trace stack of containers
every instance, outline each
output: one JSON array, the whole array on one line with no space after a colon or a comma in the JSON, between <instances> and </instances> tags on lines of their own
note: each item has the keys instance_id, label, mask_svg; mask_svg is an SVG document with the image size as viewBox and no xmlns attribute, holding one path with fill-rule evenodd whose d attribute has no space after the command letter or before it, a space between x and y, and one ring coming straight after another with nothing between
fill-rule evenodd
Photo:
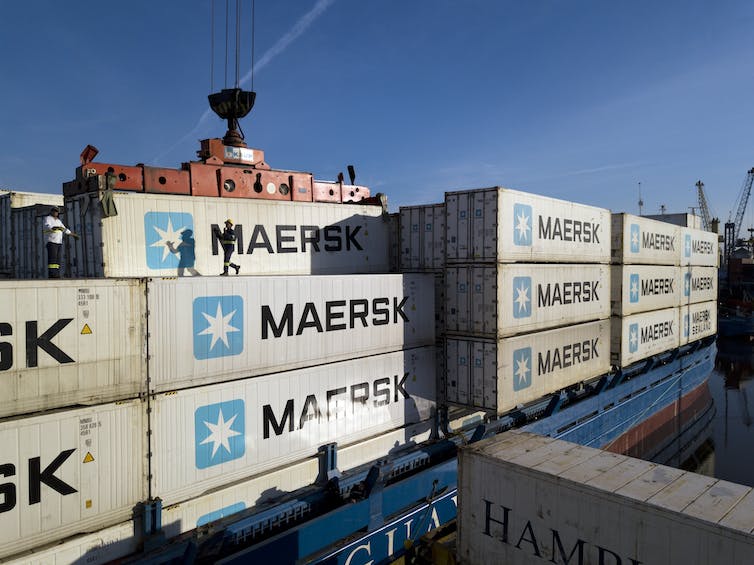
<instances>
[{"instance_id":1,"label":"stack of containers","mask_svg":"<svg viewBox=\"0 0 754 565\"><path fill-rule=\"evenodd\" d=\"M451 403L501 413L606 372L609 368L610 214L607 210L501 188L446 193L446 320L447 400Z\"/></svg>"},{"instance_id":2,"label":"stack of containers","mask_svg":"<svg viewBox=\"0 0 754 565\"><path fill-rule=\"evenodd\" d=\"M400 247L400 271L406 273L431 273L434 278L434 290L435 334L437 342L437 357L436 361L437 377L437 391L443 396L445 389L445 358L443 344L445 325L445 280L444 276L445 256L445 227L446 215L444 203L401 207L399 211ZM437 400L443 401L444 397Z\"/></svg>"},{"instance_id":3,"label":"stack of containers","mask_svg":"<svg viewBox=\"0 0 754 565\"><path fill-rule=\"evenodd\" d=\"M622 213L612 215L612 281L611 304L612 313L611 348L611 360L614 365L624 367L649 357L716 333L717 259L717 236L712 233L634 215Z\"/></svg>"}]
</instances>

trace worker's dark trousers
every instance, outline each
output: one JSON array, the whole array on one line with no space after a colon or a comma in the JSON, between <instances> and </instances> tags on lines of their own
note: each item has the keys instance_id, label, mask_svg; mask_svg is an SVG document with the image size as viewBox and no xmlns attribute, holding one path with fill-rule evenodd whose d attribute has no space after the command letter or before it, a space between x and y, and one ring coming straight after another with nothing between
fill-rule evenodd
<instances>
[{"instance_id":1,"label":"worker's dark trousers","mask_svg":"<svg viewBox=\"0 0 754 565\"><path fill-rule=\"evenodd\" d=\"M60 258L62 245L50 242L46 244L48 260L48 278L60 278Z\"/></svg>"},{"instance_id":2,"label":"worker's dark trousers","mask_svg":"<svg viewBox=\"0 0 754 565\"><path fill-rule=\"evenodd\" d=\"M238 266L231 262L231 257L235 249L235 245L226 245L228 246L223 245L224 257L223 273L227 275L229 266L237 268Z\"/></svg>"}]
</instances>

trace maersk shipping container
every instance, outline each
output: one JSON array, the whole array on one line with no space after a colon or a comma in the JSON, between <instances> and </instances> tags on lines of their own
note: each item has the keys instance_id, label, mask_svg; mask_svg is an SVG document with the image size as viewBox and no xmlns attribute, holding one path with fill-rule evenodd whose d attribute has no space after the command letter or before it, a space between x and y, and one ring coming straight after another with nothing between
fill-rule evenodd
<instances>
[{"instance_id":1,"label":"maersk shipping container","mask_svg":"<svg viewBox=\"0 0 754 565\"><path fill-rule=\"evenodd\" d=\"M213 383L399 350L410 347L433 345L435 339L434 276L429 274L380 275L260 277L212 277L150 280L148 284L149 328L150 333L148 365L152 391L162 391Z\"/></svg>"},{"instance_id":2,"label":"maersk shipping container","mask_svg":"<svg viewBox=\"0 0 754 565\"><path fill-rule=\"evenodd\" d=\"M135 397L146 391L145 330L145 284L137 280L0 281L0 328L4 327L0 343L0 418L79 404L96 404Z\"/></svg>"},{"instance_id":3,"label":"maersk shipping container","mask_svg":"<svg viewBox=\"0 0 754 565\"><path fill-rule=\"evenodd\" d=\"M620 565L658 564L706 565L712 563L750 565L754 554L754 488L572 443L513 430L464 447L459 451L457 547L459 562L471 565L553 563Z\"/></svg>"},{"instance_id":4,"label":"maersk shipping container","mask_svg":"<svg viewBox=\"0 0 754 565\"><path fill-rule=\"evenodd\" d=\"M683 345L713 335L717 334L717 301L709 301L711 302L694 303L680 308L681 328L680 344Z\"/></svg>"},{"instance_id":5,"label":"maersk shipping container","mask_svg":"<svg viewBox=\"0 0 754 565\"><path fill-rule=\"evenodd\" d=\"M0 190L0 272L13 273L14 264L12 251L14 246L11 228L11 209L25 207L37 204L42 204L47 206L49 213L49 207L53 206L63 207L63 195Z\"/></svg>"},{"instance_id":6,"label":"maersk shipping container","mask_svg":"<svg viewBox=\"0 0 754 565\"><path fill-rule=\"evenodd\" d=\"M445 204L431 204L422 206L409 206L400 208L401 252L401 271L441 270L445 263Z\"/></svg>"},{"instance_id":7,"label":"maersk shipping container","mask_svg":"<svg viewBox=\"0 0 754 565\"><path fill-rule=\"evenodd\" d=\"M446 193L446 250L448 263L490 262L553 262L576 263L610 263L610 212L605 209L503 188L496 187L478 190Z\"/></svg>"},{"instance_id":8,"label":"maersk shipping container","mask_svg":"<svg viewBox=\"0 0 754 565\"><path fill-rule=\"evenodd\" d=\"M517 405L529 403L554 392L605 373L610 369L610 324L609 319L552 330L532 333L496 341L450 338L446 339L447 365L447 401L457 404L492 411L501 414L514 409Z\"/></svg>"},{"instance_id":9,"label":"maersk shipping container","mask_svg":"<svg viewBox=\"0 0 754 565\"><path fill-rule=\"evenodd\" d=\"M226 219L233 220L237 239L232 261L240 266L242 274L330 274L387 272L389 268L389 221L380 206L349 204L290 202L233 198L195 197L128 192L113 192L114 211L101 205L101 193L89 193L66 198L67 220L82 237L70 243L74 277L150 277L216 275L223 270L223 250L214 232L215 227L221 230ZM117 215L104 216L106 208L109 214L117 210Z\"/></svg>"},{"instance_id":10,"label":"maersk shipping container","mask_svg":"<svg viewBox=\"0 0 754 565\"><path fill-rule=\"evenodd\" d=\"M653 355L679 347L680 343L679 308L664 309L636 314L629 316L611 318L611 360L613 364L624 367Z\"/></svg>"},{"instance_id":11,"label":"maersk shipping container","mask_svg":"<svg viewBox=\"0 0 754 565\"><path fill-rule=\"evenodd\" d=\"M685 266L680 268L683 279L683 289L681 299L681 305L692 303L711 301L717 300L718 296L718 271L716 267Z\"/></svg>"},{"instance_id":12,"label":"maersk shipping container","mask_svg":"<svg viewBox=\"0 0 754 565\"><path fill-rule=\"evenodd\" d=\"M681 259L681 265L717 267L719 264L719 244L718 235L712 232L690 228L682 228L680 230L683 243Z\"/></svg>"},{"instance_id":13,"label":"maersk shipping container","mask_svg":"<svg viewBox=\"0 0 754 565\"><path fill-rule=\"evenodd\" d=\"M498 338L610 317L610 266L598 264L517 264L447 266L446 271L446 329L448 333Z\"/></svg>"},{"instance_id":14,"label":"maersk shipping container","mask_svg":"<svg viewBox=\"0 0 754 565\"><path fill-rule=\"evenodd\" d=\"M435 404L435 350L432 346L324 365L282 373L155 395L152 404L152 494L171 504L196 496L209 489L273 469L316 454L319 446L334 441L344 445L430 418Z\"/></svg>"},{"instance_id":15,"label":"maersk shipping container","mask_svg":"<svg viewBox=\"0 0 754 565\"><path fill-rule=\"evenodd\" d=\"M681 305L681 296L684 289L685 280L679 267L651 265L616 265L611 268L611 310L613 315L624 316L646 311L675 307Z\"/></svg>"},{"instance_id":16,"label":"maersk shipping container","mask_svg":"<svg viewBox=\"0 0 754 565\"><path fill-rule=\"evenodd\" d=\"M13 277L19 279L35 279L48 278L48 261L46 247L46 237L44 233L44 218L49 214L50 206L38 204L24 207L11 209L11 251L13 267ZM65 274L68 260L66 255L65 248L62 247L60 260L61 274ZM61 214L60 218L65 224L66 220L65 215Z\"/></svg>"},{"instance_id":17,"label":"maersk shipping container","mask_svg":"<svg viewBox=\"0 0 754 565\"><path fill-rule=\"evenodd\" d=\"M624 213L612 214L612 244L611 248L612 262L618 264L646 264L679 266L683 245L681 238L681 228L672 224Z\"/></svg>"},{"instance_id":18,"label":"maersk shipping container","mask_svg":"<svg viewBox=\"0 0 754 565\"><path fill-rule=\"evenodd\" d=\"M0 467L4 475L2 487L3 498L0 510L0 558L5 557L78 534L94 531L123 522L131 518L135 505L146 498L146 432L145 411L141 400L132 400L9 420L0 422Z\"/></svg>"}]
</instances>

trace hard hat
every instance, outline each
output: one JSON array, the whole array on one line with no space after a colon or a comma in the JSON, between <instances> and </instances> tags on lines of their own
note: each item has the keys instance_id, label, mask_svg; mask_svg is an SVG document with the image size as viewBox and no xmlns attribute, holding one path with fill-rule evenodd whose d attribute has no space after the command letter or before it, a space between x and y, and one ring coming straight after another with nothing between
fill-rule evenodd
<instances>
[{"instance_id":1,"label":"hard hat","mask_svg":"<svg viewBox=\"0 0 754 565\"><path fill-rule=\"evenodd\" d=\"M59 212L59 208L56 206L52 206L50 209L50 213L57 212Z\"/></svg>"},{"instance_id":2,"label":"hard hat","mask_svg":"<svg viewBox=\"0 0 754 565\"><path fill-rule=\"evenodd\" d=\"M226 219L225 222L225 224L229 224L233 225L233 221L230 219Z\"/></svg>"}]
</instances>

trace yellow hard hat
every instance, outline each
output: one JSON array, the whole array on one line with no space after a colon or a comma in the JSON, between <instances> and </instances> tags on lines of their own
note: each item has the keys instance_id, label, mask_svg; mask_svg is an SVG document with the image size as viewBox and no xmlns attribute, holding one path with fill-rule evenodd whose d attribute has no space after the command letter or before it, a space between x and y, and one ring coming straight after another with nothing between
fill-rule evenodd
<instances>
[{"instance_id":1,"label":"yellow hard hat","mask_svg":"<svg viewBox=\"0 0 754 565\"><path fill-rule=\"evenodd\" d=\"M225 224L229 224L233 225L233 221L230 219L226 219L225 222Z\"/></svg>"}]
</instances>

